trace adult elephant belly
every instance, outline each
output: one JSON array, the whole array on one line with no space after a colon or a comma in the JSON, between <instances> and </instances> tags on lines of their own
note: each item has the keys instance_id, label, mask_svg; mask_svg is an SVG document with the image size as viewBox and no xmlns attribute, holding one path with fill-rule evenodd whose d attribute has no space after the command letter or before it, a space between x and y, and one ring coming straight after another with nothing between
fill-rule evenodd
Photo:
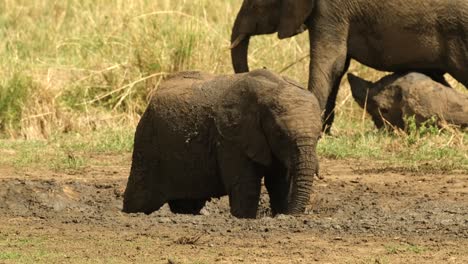
<instances>
[{"instance_id":1,"label":"adult elephant belly","mask_svg":"<svg viewBox=\"0 0 468 264\"><path fill-rule=\"evenodd\" d=\"M398 71L423 70L436 70L443 71L447 68L444 61L441 60L443 47L439 44L440 39L437 32L421 32L422 29L401 28L369 27L352 27L349 34L347 51L350 58L354 59L363 64L377 70L397 72Z\"/></svg>"}]
</instances>

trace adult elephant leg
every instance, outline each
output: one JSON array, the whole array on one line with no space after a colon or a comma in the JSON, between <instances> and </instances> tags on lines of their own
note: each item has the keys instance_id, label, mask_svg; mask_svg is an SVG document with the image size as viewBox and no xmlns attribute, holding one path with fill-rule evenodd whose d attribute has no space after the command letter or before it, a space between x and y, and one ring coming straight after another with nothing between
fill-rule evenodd
<instances>
[{"instance_id":1,"label":"adult elephant leg","mask_svg":"<svg viewBox=\"0 0 468 264\"><path fill-rule=\"evenodd\" d=\"M464 46L465 50L464 54L449 54L448 70L447 72L467 89L468 89L468 52L467 54L466 50L468 47L468 43L465 42Z\"/></svg>"},{"instance_id":2,"label":"adult elephant leg","mask_svg":"<svg viewBox=\"0 0 468 264\"><path fill-rule=\"evenodd\" d=\"M433 80L441 84L450 88L452 88L450 84L447 81L444 76L445 72L437 70L429 70L427 71L422 71L421 73L425 74Z\"/></svg>"},{"instance_id":3,"label":"adult elephant leg","mask_svg":"<svg viewBox=\"0 0 468 264\"><path fill-rule=\"evenodd\" d=\"M465 72L457 71L453 71L453 73L450 73L452 76L453 77L459 82L467 89L468 89L468 74ZM467 70L468 72L468 68L466 68Z\"/></svg>"},{"instance_id":4,"label":"adult elephant leg","mask_svg":"<svg viewBox=\"0 0 468 264\"><path fill-rule=\"evenodd\" d=\"M228 193L229 197L230 210L232 215L239 218L255 218L257 213L258 204L260 195L261 181L262 174L258 166L252 161L235 145L231 143L223 142L218 147L218 161L220 173L227 193Z\"/></svg>"},{"instance_id":5,"label":"adult elephant leg","mask_svg":"<svg viewBox=\"0 0 468 264\"><path fill-rule=\"evenodd\" d=\"M330 134L331 132L331 127L334 121L335 113L336 100L342 78L347 71L349 67L350 63L350 59L349 56L346 60L345 65L341 73L337 79L335 80L330 94L328 97L325 110L323 120L324 118L324 121L322 129L326 134Z\"/></svg>"},{"instance_id":6,"label":"adult elephant leg","mask_svg":"<svg viewBox=\"0 0 468 264\"><path fill-rule=\"evenodd\" d=\"M206 202L206 199L178 199L176 200L172 200L168 202L170 209L173 213L182 214L190 214L197 215L204 206Z\"/></svg>"},{"instance_id":7,"label":"adult elephant leg","mask_svg":"<svg viewBox=\"0 0 468 264\"><path fill-rule=\"evenodd\" d=\"M346 25L337 24L336 21L328 21L324 19L321 24L319 21L314 21L309 31L310 45L310 55L309 78L308 89L317 97L322 111L325 111L323 116L324 126L329 132L333 117L333 112L336 101L336 97L341 79L349 65L349 60L347 57L347 29ZM333 29L328 25L337 25Z\"/></svg>"}]
</instances>

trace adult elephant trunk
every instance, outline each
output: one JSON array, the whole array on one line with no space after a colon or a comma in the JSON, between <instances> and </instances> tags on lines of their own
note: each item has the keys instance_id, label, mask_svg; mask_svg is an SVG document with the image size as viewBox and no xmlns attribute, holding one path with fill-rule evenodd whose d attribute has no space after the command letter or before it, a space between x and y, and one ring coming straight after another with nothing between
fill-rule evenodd
<instances>
[{"instance_id":1,"label":"adult elephant trunk","mask_svg":"<svg viewBox=\"0 0 468 264\"><path fill-rule=\"evenodd\" d=\"M249 24L245 23L240 13L237 17L232 30L231 41L231 55L233 67L235 72L238 73L249 72L248 61L248 50L250 35L252 31L248 28Z\"/></svg>"},{"instance_id":2,"label":"adult elephant trunk","mask_svg":"<svg viewBox=\"0 0 468 264\"><path fill-rule=\"evenodd\" d=\"M297 139L297 144L293 147L293 152L290 159L290 165L289 170L291 183L290 188L290 194L287 212L289 214L299 214L303 213L310 199L310 195L312 190L312 186L314 175L318 174L318 162L315 149L316 145L316 139L311 137L306 137Z\"/></svg>"}]
</instances>

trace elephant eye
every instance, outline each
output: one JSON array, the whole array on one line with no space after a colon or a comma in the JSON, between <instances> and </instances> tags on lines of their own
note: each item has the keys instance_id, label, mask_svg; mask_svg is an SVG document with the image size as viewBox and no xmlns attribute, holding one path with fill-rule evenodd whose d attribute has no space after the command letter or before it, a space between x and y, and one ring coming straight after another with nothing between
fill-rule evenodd
<instances>
[{"instance_id":1,"label":"elephant eye","mask_svg":"<svg viewBox=\"0 0 468 264\"><path fill-rule=\"evenodd\" d=\"M389 112L388 109L382 108L384 109L380 109L381 113L386 114Z\"/></svg>"}]
</instances>

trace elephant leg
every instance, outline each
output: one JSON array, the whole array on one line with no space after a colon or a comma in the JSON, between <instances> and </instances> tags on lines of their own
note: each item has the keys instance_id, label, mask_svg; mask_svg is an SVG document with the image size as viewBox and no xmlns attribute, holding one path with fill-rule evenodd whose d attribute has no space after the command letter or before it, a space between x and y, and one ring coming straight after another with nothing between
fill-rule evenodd
<instances>
[{"instance_id":1,"label":"elephant leg","mask_svg":"<svg viewBox=\"0 0 468 264\"><path fill-rule=\"evenodd\" d=\"M223 142L218 147L218 161L220 173L227 193L228 193L229 197L230 210L232 215L239 218L255 218L257 213L258 204L260 195L261 181L262 174L256 164L246 157L244 153L236 146Z\"/></svg>"},{"instance_id":2,"label":"elephant leg","mask_svg":"<svg viewBox=\"0 0 468 264\"><path fill-rule=\"evenodd\" d=\"M329 132L334 118L334 109L337 95L341 79L348 67L350 58L347 57L347 29L346 25L337 25L332 31L329 25L337 22L327 20L321 17L318 21L314 21L312 27L309 31L310 45L310 52L311 56L309 68L309 78L308 89L317 97L322 111L326 110L323 114L324 125L323 128Z\"/></svg>"},{"instance_id":3,"label":"elephant leg","mask_svg":"<svg viewBox=\"0 0 468 264\"><path fill-rule=\"evenodd\" d=\"M468 66L465 71L466 72L459 71L455 71L454 69L453 73L451 72L450 74L467 89L468 89L468 76L467 72L468 70Z\"/></svg>"},{"instance_id":4,"label":"elephant leg","mask_svg":"<svg viewBox=\"0 0 468 264\"><path fill-rule=\"evenodd\" d=\"M127 213L135 213L142 212L146 214L150 214L164 205L167 201L167 197L160 186L161 177L158 173L158 160L153 149L158 148L153 141L153 136L155 132L153 126L153 111L146 110L139 123L135 133L134 148L132 156L132 163L128 180L123 199L123 211Z\"/></svg>"},{"instance_id":5,"label":"elephant leg","mask_svg":"<svg viewBox=\"0 0 468 264\"><path fill-rule=\"evenodd\" d=\"M287 169L278 161L274 161L271 168L265 173L265 186L268 192L270 199L270 205L273 215L286 213L287 211L289 192L290 194L290 182L287 177Z\"/></svg>"},{"instance_id":6,"label":"elephant leg","mask_svg":"<svg viewBox=\"0 0 468 264\"><path fill-rule=\"evenodd\" d=\"M232 186L229 192L229 201L231 209L230 210L232 215L239 218L256 218L259 200L260 194L261 182L261 178L257 177L256 179L252 178L248 180L241 181L237 183Z\"/></svg>"},{"instance_id":7,"label":"elephant leg","mask_svg":"<svg viewBox=\"0 0 468 264\"><path fill-rule=\"evenodd\" d=\"M342 78L347 71L349 67L350 63L350 59L349 56L346 60L345 65L341 73L334 83L330 94L328 97L325 110L323 120L324 118L324 122L322 128L322 129L326 134L330 134L331 132L331 127L334 121L336 100Z\"/></svg>"},{"instance_id":8,"label":"elephant leg","mask_svg":"<svg viewBox=\"0 0 468 264\"><path fill-rule=\"evenodd\" d=\"M153 198L153 199L149 208L146 208L143 212L143 213L148 215L160 209L166 202L166 200L164 199Z\"/></svg>"},{"instance_id":9,"label":"elephant leg","mask_svg":"<svg viewBox=\"0 0 468 264\"><path fill-rule=\"evenodd\" d=\"M168 202L171 212L178 214L190 214L197 215L204 206L206 202L206 199L179 199L175 200L171 200Z\"/></svg>"}]
</instances>

